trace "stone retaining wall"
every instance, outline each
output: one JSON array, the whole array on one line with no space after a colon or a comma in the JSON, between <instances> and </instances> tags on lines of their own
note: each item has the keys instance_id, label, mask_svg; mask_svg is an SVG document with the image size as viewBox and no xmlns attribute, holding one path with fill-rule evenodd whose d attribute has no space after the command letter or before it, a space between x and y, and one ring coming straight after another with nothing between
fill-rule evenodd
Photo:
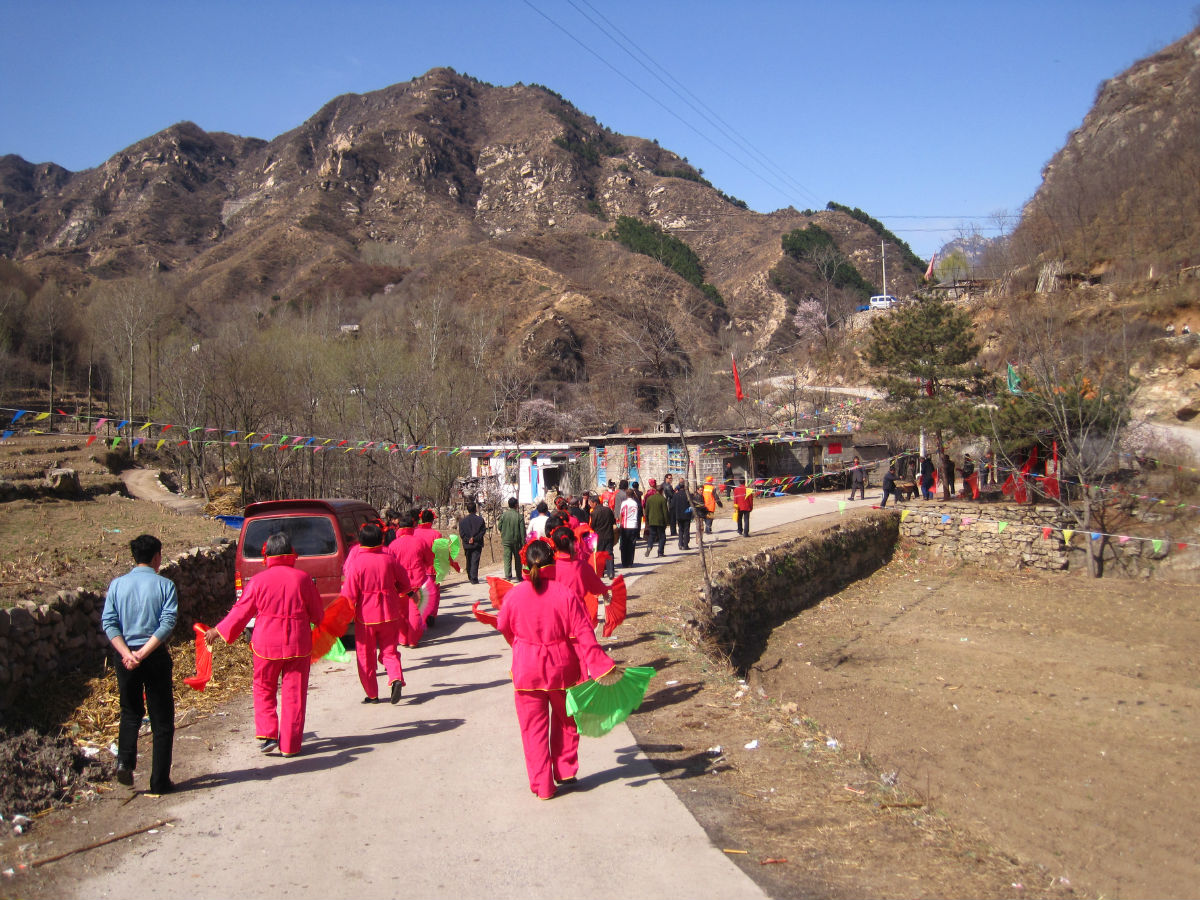
<instances>
[{"instance_id":1,"label":"stone retaining wall","mask_svg":"<svg viewBox=\"0 0 1200 900\"><path fill-rule=\"evenodd\" d=\"M1052 532L1049 540L1043 537L1043 527L1050 526L1056 529L1070 526L1060 507L1022 504L926 503L901 507L904 517L899 527L901 539L930 549L934 555L952 556L967 562L989 568L1031 567L1047 570L1066 570L1072 560L1058 530ZM1087 567L1081 553L1077 562Z\"/></svg>"},{"instance_id":2,"label":"stone retaining wall","mask_svg":"<svg viewBox=\"0 0 1200 900\"><path fill-rule=\"evenodd\" d=\"M714 616L704 629L715 640L739 671L745 671L761 654L773 628L854 581L871 574L889 561L898 538L899 516L883 513L846 521L734 561L714 578L712 598Z\"/></svg>"},{"instance_id":3,"label":"stone retaining wall","mask_svg":"<svg viewBox=\"0 0 1200 900\"><path fill-rule=\"evenodd\" d=\"M109 644L100 625L105 593L79 589L59 591L49 602L27 601L0 611L0 714L11 707L17 698L48 678L78 670L99 670ZM234 561L236 546L231 540L219 547L194 548L164 564L159 573L175 582L179 596L179 617L173 638L190 640L193 621L212 624L224 616L234 602Z\"/></svg>"},{"instance_id":4,"label":"stone retaining wall","mask_svg":"<svg viewBox=\"0 0 1200 900\"><path fill-rule=\"evenodd\" d=\"M912 503L899 508L906 513L900 525L900 536L905 542L928 548L934 555L951 556L976 565L992 568L1034 568L1046 570L1088 572L1089 537L1057 505L952 503ZM1104 544L1103 571L1105 576L1148 578L1157 577L1190 582L1200 581L1200 555L1192 548L1176 552L1170 540L1164 540L1162 549L1155 551L1150 541L1132 540L1122 543L1110 537ZM1145 522L1138 531L1151 535L1162 523ZM1062 539L1062 528L1077 529L1069 546ZM1043 530L1047 525L1055 529L1046 538Z\"/></svg>"}]
</instances>

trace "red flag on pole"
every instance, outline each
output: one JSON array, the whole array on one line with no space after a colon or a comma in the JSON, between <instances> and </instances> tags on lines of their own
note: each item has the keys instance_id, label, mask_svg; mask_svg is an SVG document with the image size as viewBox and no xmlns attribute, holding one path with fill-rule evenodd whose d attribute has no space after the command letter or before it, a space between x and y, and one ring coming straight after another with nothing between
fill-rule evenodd
<instances>
[{"instance_id":1,"label":"red flag on pole","mask_svg":"<svg viewBox=\"0 0 1200 900\"><path fill-rule=\"evenodd\" d=\"M937 257L937 253L935 252L932 257L930 261L926 272L924 277L927 281L932 278L934 266Z\"/></svg>"},{"instance_id":2,"label":"red flag on pole","mask_svg":"<svg viewBox=\"0 0 1200 900\"><path fill-rule=\"evenodd\" d=\"M731 353L732 370L735 387L736 398L739 402L743 400L744 396L738 371L736 364L736 359Z\"/></svg>"},{"instance_id":3,"label":"red flag on pole","mask_svg":"<svg viewBox=\"0 0 1200 900\"><path fill-rule=\"evenodd\" d=\"M1051 466L1047 470L1043 484L1043 488L1046 495L1057 499L1060 497L1059 468L1057 446L1056 440L1052 445L1053 449L1053 458Z\"/></svg>"}]
</instances>

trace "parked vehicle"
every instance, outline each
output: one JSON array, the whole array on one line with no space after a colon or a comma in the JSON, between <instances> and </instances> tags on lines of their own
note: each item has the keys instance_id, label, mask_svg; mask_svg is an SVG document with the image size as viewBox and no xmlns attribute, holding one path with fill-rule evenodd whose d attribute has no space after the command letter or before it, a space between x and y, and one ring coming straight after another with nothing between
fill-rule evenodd
<instances>
[{"instance_id":1,"label":"parked vehicle","mask_svg":"<svg viewBox=\"0 0 1200 900\"><path fill-rule=\"evenodd\" d=\"M370 504L354 499L294 499L254 503L247 505L238 543L235 565L235 589L239 599L246 582L265 567L263 549L268 535L277 532L288 533L297 556L296 566L312 576L327 606L337 597L341 586L343 564L350 550L357 542L357 533L362 524L379 519L378 513Z\"/></svg>"},{"instance_id":2,"label":"parked vehicle","mask_svg":"<svg viewBox=\"0 0 1200 900\"><path fill-rule=\"evenodd\" d=\"M882 309L887 310L899 305L899 300L895 297L891 295L877 295L870 298L868 307L872 310Z\"/></svg>"}]
</instances>

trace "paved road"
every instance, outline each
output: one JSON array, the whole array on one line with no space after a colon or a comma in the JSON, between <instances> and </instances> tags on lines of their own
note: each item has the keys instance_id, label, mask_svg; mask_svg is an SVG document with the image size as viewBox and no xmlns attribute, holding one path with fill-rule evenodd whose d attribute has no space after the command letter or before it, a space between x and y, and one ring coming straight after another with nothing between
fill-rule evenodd
<instances>
[{"instance_id":1,"label":"paved road","mask_svg":"<svg viewBox=\"0 0 1200 900\"><path fill-rule=\"evenodd\" d=\"M520 897L751 898L766 895L713 844L645 758L625 725L599 740L583 739L579 784L548 802L537 801L528 790L508 674L509 650L500 634L474 621L469 606L485 589L463 583L444 593L438 624L419 650L404 652L408 695L397 705L363 705L354 666L322 663L313 668L304 753L297 758L263 757L257 751L246 697L223 720L224 743L211 753L184 728L175 741L181 792L158 800L138 796L132 803L157 804L162 816L176 818L173 827L134 837L116 868L76 886L76 897L251 898ZM759 534L780 523L836 511L840 493L762 503L751 523ZM718 535L737 540L729 516L717 520ZM653 571L639 551L639 571ZM669 547L666 563L679 555Z\"/></svg>"}]
</instances>

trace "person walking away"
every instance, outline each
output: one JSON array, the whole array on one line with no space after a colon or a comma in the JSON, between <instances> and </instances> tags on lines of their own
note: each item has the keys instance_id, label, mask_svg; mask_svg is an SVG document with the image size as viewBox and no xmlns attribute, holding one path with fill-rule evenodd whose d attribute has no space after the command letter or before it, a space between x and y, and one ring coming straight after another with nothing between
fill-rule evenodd
<instances>
[{"instance_id":1,"label":"person walking away","mask_svg":"<svg viewBox=\"0 0 1200 900\"><path fill-rule=\"evenodd\" d=\"M750 533L750 514L753 509L754 499L754 493L752 489L748 488L744 477L740 477L733 494L733 502L737 512L737 530L739 534L748 537Z\"/></svg>"},{"instance_id":2,"label":"person walking away","mask_svg":"<svg viewBox=\"0 0 1200 900\"><path fill-rule=\"evenodd\" d=\"M882 480L882 499L879 507L884 509L890 496L895 496L897 505L900 503L900 497L896 490L896 474L894 465L890 465Z\"/></svg>"},{"instance_id":3,"label":"person walking away","mask_svg":"<svg viewBox=\"0 0 1200 900\"><path fill-rule=\"evenodd\" d=\"M405 570L392 554L383 550L381 529L368 522L359 529L360 553L345 566L341 594L354 604L355 620L355 644L358 674L365 694L364 703L375 703L379 700L377 666L382 661L389 683L391 704L399 702L405 684L401 659L397 650L402 628L412 617L410 592L412 588Z\"/></svg>"},{"instance_id":4,"label":"person walking away","mask_svg":"<svg viewBox=\"0 0 1200 900\"><path fill-rule=\"evenodd\" d=\"M949 492L949 496L952 497L956 494L955 487L955 465L952 459L947 454L945 457L945 466L946 486Z\"/></svg>"},{"instance_id":5,"label":"person walking away","mask_svg":"<svg viewBox=\"0 0 1200 900\"><path fill-rule=\"evenodd\" d=\"M614 495L613 510L615 515L619 514L620 507L628 495L629 483L627 479L621 479Z\"/></svg>"},{"instance_id":6,"label":"person walking away","mask_svg":"<svg viewBox=\"0 0 1200 900\"><path fill-rule=\"evenodd\" d=\"M141 534L129 543L135 566L129 572L112 580L106 594L101 617L101 625L113 649L120 708L117 749L117 782L131 788L137 760L137 739L143 717L148 711L153 739L149 793L154 796L169 793L175 788L169 776L172 764L175 709L173 690L173 662L166 643L175 626L178 612L177 589L172 581L157 574L161 563L161 541L153 535Z\"/></svg>"},{"instance_id":7,"label":"person walking away","mask_svg":"<svg viewBox=\"0 0 1200 900\"><path fill-rule=\"evenodd\" d=\"M605 577L612 578L615 574L614 548L615 536L615 517L613 511L594 494L590 498L591 513L589 523L596 537L596 552L603 552L608 554L607 561L605 565Z\"/></svg>"},{"instance_id":8,"label":"person walking away","mask_svg":"<svg viewBox=\"0 0 1200 900\"><path fill-rule=\"evenodd\" d=\"M566 689L583 681L583 670L603 684L615 684L624 672L600 647L581 602L575 599L566 587L549 579L540 571L552 564L552 550L546 542L538 541L530 544L526 552L527 579L506 594L496 625L512 648L511 676L530 789L539 799L548 800L555 796L557 784L572 784L577 778L579 736L572 719L566 713Z\"/></svg>"},{"instance_id":9,"label":"person walking away","mask_svg":"<svg viewBox=\"0 0 1200 900\"><path fill-rule=\"evenodd\" d=\"M429 546L431 560L424 585L414 585L422 588L426 599L425 606L421 611L426 627L435 625L440 603L440 587L437 581L436 570L432 561L433 553L433 543L442 536L441 532L434 528L435 512L431 509L424 509L419 512L419 523L413 533Z\"/></svg>"},{"instance_id":10,"label":"person walking away","mask_svg":"<svg viewBox=\"0 0 1200 900\"><path fill-rule=\"evenodd\" d=\"M703 501L703 506L706 512L704 519L705 534L712 534L712 524L716 509L723 506L715 486L713 476L708 476L702 489Z\"/></svg>"},{"instance_id":11,"label":"person walking away","mask_svg":"<svg viewBox=\"0 0 1200 900\"><path fill-rule=\"evenodd\" d=\"M639 509L636 499L631 495L627 495L618 511L617 525L619 529L619 537L622 568L631 568L634 564L637 540L639 533Z\"/></svg>"},{"instance_id":12,"label":"person walking away","mask_svg":"<svg viewBox=\"0 0 1200 900\"><path fill-rule=\"evenodd\" d=\"M673 515L678 527L678 543L679 549L685 551L690 549L691 528L693 517L693 510L691 496L686 479L681 479L675 489L672 497L671 504Z\"/></svg>"},{"instance_id":13,"label":"person walking away","mask_svg":"<svg viewBox=\"0 0 1200 900\"><path fill-rule=\"evenodd\" d=\"M851 485L850 500L854 500L856 491L859 493L859 499L865 499L866 471L860 461L859 457L855 456L851 466L850 479Z\"/></svg>"},{"instance_id":14,"label":"person walking away","mask_svg":"<svg viewBox=\"0 0 1200 900\"><path fill-rule=\"evenodd\" d=\"M920 463L920 485L923 499L928 500L932 500L932 495L934 476L934 467L930 454L925 454Z\"/></svg>"},{"instance_id":15,"label":"person walking away","mask_svg":"<svg viewBox=\"0 0 1200 900\"><path fill-rule=\"evenodd\" d=\"M419 590L434 559L433 548L415 533L415 522L410 514L405 514L398 520L395 537L384 551L394 557L406 574L410 589L415 592ZM423 637L425 629L425 621L414 598L414 603L408 605L405 611L408 621L400 624L399 641L402 646L415 648Z\"/></svg>"},{"instance_id":16,"label":"person walking away","mask_svg":"<svg viewBox=\"0 0 1200 900\"><path fill-rule=\"evenodd\" d=\"M546 524L549 517L549 506L544 500L537 502L534 513L531 517L525 537L526 541L536 538L544 538L546 535Z\"/></svg>"},{"instance_id":17,"label":"person walking away","mask_svg":"<svg viewBox=\"0 0 1200 900\"><path fill-rule=\"evenodd\" d=\"M500 517L497 523L497 530L500 534L503 551L504 567L504 576L506 580L513 580L514 575L520 579L520 550L524 543L526 530L524 520L518 508L517 497L508 497L507 508Z\"/></svg>"},{"instance_id":18,"label":"person walking away","mask_svg":"<svg viewBox=\"0 0 1200 900\"><path fill-rule=\"evenodd\" d=\"M577 550L577 538L569 527L560 526L552 531L550 538L554 551L553 566L544 572L550 579L566 587L583 606L593 627L597 625L599 598L610 594L610 588L595 572L586 559L581 559ZM589 593L596 597L597 607L594 611L588 608L586 597Z\"/></svg>"},{"instance_id":19,"label":"person walking away","mask_svg":"<svg viewBox=\"0 0 1200 900\"><path fill-rule=\"evenodd\" d=\"M477 506L474 500L468 500L465 505L467 514L458 524L461 543L464 552L467 575L470 584L478 584L478 570L486 533L486 524L483 518L477 514Z\"/></svg>"},{"instance_id":20,"label":"person walking away","mask_svg":"<svg viewBox=\"0 0 1200 900\"><path fill-rule=\"evenodd\" d=\"M324 609L322 599L311 576L295 567L296 556L287 533L275 532L268 537L264 549L267 567L249 580L240 598L221 622L209 629L204 638L210 648L218 636L228 644L236 640L251 620L255 620L251 640L253 659L253 680L252 689L256 736L263 754L279 750L284 757L293 757L300 752L304 727L312 645L310 630L322 620Z\"/></svg>"},{"instance_id":21,"label":"person walking away","mask_svg":"<svg viewBox=\"0 0 1200 900\"><path fill-rule=\"evenodd\" d=\"M645 515L647 526L648 536L645 556L649 557L653 547L657 546L657 557L663 557L665 552L666 528L669 516L668 502L664 494L654 489L653 493L648 493L645 499ZM651 480L650 484L651 488L655 488L655 481Z\"/></svg>"},{"instance_id":22,"label":"person walking away","mask_svg":"<svg viewBox=\"0 0 1200 900\"><path fill-rule=\"evenodd\" d=\"M674 511L673 500L675 491L675 487L672 482L673 478L673 474L669 473L664 476L662 492L667 503L668 513L668 518L669 536L673 537L677 537L677 519Z\"/></svg>"}]
</instances>

